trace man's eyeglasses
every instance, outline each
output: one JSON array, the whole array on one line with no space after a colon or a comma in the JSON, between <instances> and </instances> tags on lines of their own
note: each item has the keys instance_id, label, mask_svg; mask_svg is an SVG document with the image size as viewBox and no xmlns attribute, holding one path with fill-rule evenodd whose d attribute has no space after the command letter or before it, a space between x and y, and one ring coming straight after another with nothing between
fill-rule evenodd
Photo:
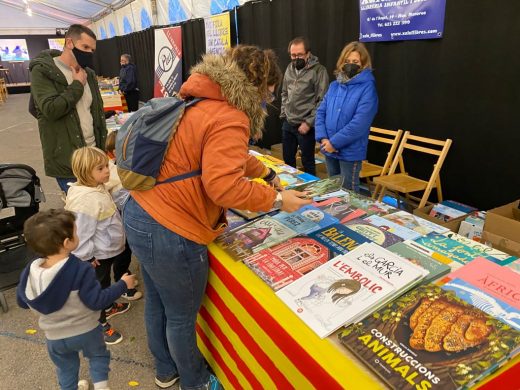
<instances>
[{"instance_id":1,"label":"man's eyeglasses","mask_svg":"<svg viewBox=\"0 0 520 390\"><path fill-rule=\"evenodd\" d=\"M305 58L305 54L292 54L290 55L291 59L303 59Z\"/></svg>"}]
</instances>

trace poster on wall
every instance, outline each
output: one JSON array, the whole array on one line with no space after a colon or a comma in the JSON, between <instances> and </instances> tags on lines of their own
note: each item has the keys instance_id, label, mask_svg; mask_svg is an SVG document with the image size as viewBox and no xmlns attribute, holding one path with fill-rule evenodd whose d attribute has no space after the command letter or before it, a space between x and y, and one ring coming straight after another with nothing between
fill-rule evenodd
<instances>
[{"instance_id":1,"label":"poster on wall","mask_svg":"<svg viewBox=\"0 0 520 390\"><path fill-rule=\"evenodd\" d=\"M49 49L59 50L62 51L65 43L65 38L49 38L48 41Z\"/></svg>"},{"instance_id":2,"label":"poster on wall","mask_svg":"<svg viewBox=\"0 0 520 390\"><path fill-rule=\"evenodd\" d=\"M446 0L360 0L360 35L359 40L363 42L384 41L394 41L428 39L442 38L444 27L445 10Z\"/></svg>"},{"instance_id":3,"label":"poster on wall","mask_svg":"<svg viewBox=\"0 0 520 390\"><path fill-rule=\"evenodd\" d=\"M178 92L182 83L182 50L181 27L180 26L155 30L155 62L154 93L154 97L162 97L171 96L176 92Z\"/></svg>"},{"instance_id":4,"label":"poster on wall","mask_svg":"<svg viewBox=\"0 0 520 390\"><path fill-rule=\"evenodd\" d=\"M206 53L218 54L222 54L226 49L230 47L231 38L230 29L230 21L229 12L228 12L217 15L211 16L204 18L206 43Z\"/></svg>"},{"instance_id":5,"label":"poster on wall","mask_svg":"<svg viewBox=\"0 0 520 390\"><path fill-rule=\"evenodd\" d=\"M24 39L0 39L0 59L3 61L26 61L30 60L26 40Z\"/></svg>"}]
</instances>

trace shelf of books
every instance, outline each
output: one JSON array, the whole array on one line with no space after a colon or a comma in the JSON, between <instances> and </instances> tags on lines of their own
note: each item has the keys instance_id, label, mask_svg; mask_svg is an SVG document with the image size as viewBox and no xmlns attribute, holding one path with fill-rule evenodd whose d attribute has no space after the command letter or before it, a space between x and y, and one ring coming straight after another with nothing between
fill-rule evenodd
<instances>
[{"instance_id":1,"label":"shelf of books","mask_svg":"<svg viewBox=\"0 0 520 390\"><path fill-rule=\"evenodd\" d=\"M439 225L342 189L338 178L319 180L295 170L268 156L256 155L266 164L277 169L289 185L306 192L315 202L292 214L275 211L256 213L237 210L228 212L229 229L210 245L210 271L206 295L197 320L197 332L200 348L226 389L457 389L470 388L493 389L520 389L520 288L519 259L456 234Z\"/></svg>"}]
</instances>

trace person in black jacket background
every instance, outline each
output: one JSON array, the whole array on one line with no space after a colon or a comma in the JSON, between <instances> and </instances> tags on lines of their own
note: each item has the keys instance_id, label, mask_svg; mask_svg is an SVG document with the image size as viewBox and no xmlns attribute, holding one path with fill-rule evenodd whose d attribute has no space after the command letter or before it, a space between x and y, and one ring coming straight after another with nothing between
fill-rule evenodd
<instances>
[{"instance_id":1,"label":"person in black jacket background","mask_svg":"<svg viewBox=\"0 0 520 390\"><path fill-rule=\"evenodd\" d=\"M131 56L128 54L122 54L120 58L121 69L119 79L119 89L125 96L127 103L129 112L133 112L138 110L139 106L139 93L137 77L137 68L135 64L131 63Z\"/></svg>"}]
</instances>

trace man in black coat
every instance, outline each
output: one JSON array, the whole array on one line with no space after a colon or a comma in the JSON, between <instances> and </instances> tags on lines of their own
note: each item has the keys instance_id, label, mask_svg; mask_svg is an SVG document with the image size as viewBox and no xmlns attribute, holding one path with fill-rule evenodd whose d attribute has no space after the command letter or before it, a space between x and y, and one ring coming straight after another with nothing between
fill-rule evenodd
<instances>
[{"instance_id":1,"label":"man in black coat","mask_svg":"<svg viewBox=\"0 0 520 390\"><path fill-rule=\"evenodd\" d=\"M138 110L139 106L139 92L137 78L137 68L135 64L131 63L131 56L128 54L122 54L120 58L121 69L119 79L119 87L120 91L124 94L127 102L129 112L134 112Z\"/></svg>"}]
</instances>

